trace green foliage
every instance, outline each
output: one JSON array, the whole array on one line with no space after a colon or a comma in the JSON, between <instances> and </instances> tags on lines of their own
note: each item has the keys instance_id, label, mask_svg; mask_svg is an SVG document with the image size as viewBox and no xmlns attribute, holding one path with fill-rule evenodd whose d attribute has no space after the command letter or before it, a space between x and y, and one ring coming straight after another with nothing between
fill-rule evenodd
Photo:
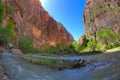
<instances>
[{"instance_id":1,"label":"green foliage","mask_svg":"<svg viewBox=\"0 0 120 80\"><path fill-rule=\"evenodd\" d=\"M44 48L42 51L43 53L48 54L59 54L63 53L63 52L66 47L66 45L64 43L60 42L55 45L57 46L52 46Z\"/></svg>"},{"instance_id":2,"label":"green foliage","mask_svg":"<svg viewBox=\"0 0 120 80\"><path fill-rule=\"evenodd\" d=\"M1 0L0 1L0 25L1 25L3 14L4 16L4 10L5 6L3 5Z\"/></svg>"},{"instance_id":3,"label":"green foliage","mask_svg":"<svg viewBox=\"0 0 120 80\"><path fill-rule=\"evenodd\" d=\"M4 14L4 10L5 6L3 5L1 0L0 1L0 43L5 44L6 44L12 40L15 36L16 34L13 26L13 22L9 21L6 26L2 27L4 26L1 26L2 20Z\"/></svg>"},{"instance_id":4,"label":"green foliage","mask_svg":"<svg viewBox=\"0 0 120 80\"><path fill-rule=\"evenodd\" d=\"M96 43L95 39L89 39L89 43L88 41L87 46L90 50L91 51L95 51L96 45Z\"/></svg>"},{"instance_id":5,"label":"green foliage","mask_svg":"<svg viewBox=\"0 0 120 80\"><path fill-rule=\"evenodd\" d=\"M119 35L116 33L107 28L106 28L101 31L103 32L98 33L97 37L102 41L103 41L106 46L106 49L110 49L111 48L115 46L114 43L115 44L116 44L116 40L119 39ZM113 46L113 45L114 45L114 46Z\"/></svg>"},{"instance_id":6,"label":"green foliage","mask_svg":"<svg viewBox=\"0 0 120 80\"><path fill-rule=\"evenodd\" d=\"M67 47L64 43L60 42L58 43L57 43L55 47L61 51L65 49Z\"/></svg>"},{"instance_id":7,"label":"green foliage","mask_svg":"<svg viewBox=\"0 0 120 80\"><path fill-rule=\"evenodd\" d=\"M96 44L95 51L101 51L105 50L104 44L103 46L102 43L97 42Z\"/></svg>"},{"instance_id":8,"label":"green foliage","mask_svg":"<svg viewBox=\"0 0 120 80\"><path fill-rule=\"evenodd\" d=\"M111 7L107 6L106 6L101 10L104 12L120 12L120 8L116 8L112 9Z\"/></svg>"},{"instance_id":9,"label":"green foliage","mask_svg":"<svg viewBox=\"0 0 120 80\"><path fill-rule=\"evenodd\" d=\"M68 47L64 49L64 53L67 54L76 54L78 52L76 51L74 46L71 45L69 46Z\"/></svg>"},{"instance_id":10,"label":"green foliage","mask_svg":"<svg viewBox=\"0 0 120 80\"><path fill-rule=\"evenodd\" d=\"M83 52L86 47L83 45L77 44L75 50L76 48L76 50L78 53Z\"/></svg>"},{"instance_id":11,"label":"green foliage","mask_svg":"<svg viewBox=\"0 0 120 80\"><path fill-rule=\"evenodd\" d=\"M54 54L58 55L63 54L71 54L76 53L76 51L75 49L72 45L68 46L64 45L66 44L59 42L61 43L57 43L56 46L52 46L44 48L42 51L42 53L47 54Z\"/></svg>"},{"instance_id":12,"label":"green foliage","mask_svg":"<svg viewBox=\"0 0 120 80\"><path fill-rule=\"evenodd\" d=\"M78 53L84 50L86 47L83 45L78 44L78 43L79 42L75 41L72 43L72 47L73 46L76 53Z\"/></svg>"},{"instance_id":13,"label":"green foliage","mask_svg":"<svg viewBox=\"0 0 120 80\"><path fill-rule=\"evenodd\" d=\"M42 53L49 54L56 54L60 53L60 49L54 46L49 46L51 47L44 48L42 51Z\"/></svg>"},{"instance_id":14,"label":"green foliage","mask_svg":"<svg viewBox=\"0 0 120 80\"><path fill-rule=\"evenodd\" d=\"M76 46L78 42L77 41L73 41L75 42L72 42L72 46Z\"/></svg>"},{"instance_id":15,"label":"green foliage","mask_svg":"<svg viewBox=\"0 0 120 80\"><path fill-rule=\"evenodd\" d=\"M12 22L8 22L6 26L4 27L1 26L0 29L0 42L5 44L9 42L15 37L16 33L14 29L13 24Z\"/></svg>"},{"instance_id":16,"label":"green foliage","mask_svg":"<svg viewBox=\"0 0 120 80\"><path fill-rule=\"evenodd\" d=\"M98 37L101 38L111 38L109 37L117 38L118 36L118 34L114 33L114 32L107 28L103 29L101 33L98 34Z\"/></svg>"},{"instance_id":17,"label":"green foliage","mask_svg":"<svg viewBox=\"0 0 120 80\"><path fill-rule=\"evenodd\" d=\"M32 43L32 39L28 37L24 36L25 37L21 37L19 38L18 47L20 49L25 53L30 53L28 52L32 53L31 52L33 53L37 51L37 49L33 48Z\"/></svg>"}]
</instances>

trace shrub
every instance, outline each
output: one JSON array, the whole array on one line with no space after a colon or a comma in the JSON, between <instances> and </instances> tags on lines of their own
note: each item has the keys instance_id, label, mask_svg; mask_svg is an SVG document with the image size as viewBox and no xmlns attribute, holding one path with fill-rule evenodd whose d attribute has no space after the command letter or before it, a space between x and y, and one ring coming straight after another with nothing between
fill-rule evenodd
<instances>
[{"instance_id":1,"label":"shrub","mask_svg":"<svg viewBox=\"0 0 120 80\"><path fill-rule=\"evenodd\" d=\"M42 51L42 53L49 54L58 54L60 51L58 48L54 46L49 46L51 47L44 48Z\"/></svg>"},{"instance_id":2,"label":"shrub","mask_svg":"<svg viewBox=\"0 0 120 80\"><path fill-rule=\"evenodd\" d=\"M20 37L18 43L18 48L20 49L25 53L33 52L31 53L33 53L37 51L37 49L33 48L32 43L32 39L26 36L22 37Z\"/></svg>"},{"instance_id":3,"label":"shrub","mask_svg":"<svg viewBox=\"0 0 120 80\"><path fill-rule=\"evenodd\" d=\"M89 43L88 41L87 46L91 51L95 51L96 46L96 42L95 39L89 39Z\"/></svg>"},{"instance_id":4,"label":"shrub","mask_svg":"<svg viewBox=\"0 0 120 80\"><path fill-rule=\"evenodd\" d=\"M2 18L4 14L4 10L5 6L3 5L1 0L0 1L0 26L2 22Z\"/></svg>"},{"instance_id":5,"label":"shrub","mask_svg":"<svg viewBox=\"0 0 120 80\"><path fill-rule=\"evenodd\" d=\"M0 30L0 42L4 44L8 43L15 37L16 33L13 26L13 23L9 21L5 27L2 27L1 25Z\"/></svg>"},{"instance_id":6,"label":"shrub","mask_svg":"<svg viewBox=\"0 0 120 80\"><path fill-rule=\"evenodd\" d=\"M98 33L97 37L106 45L108 46L109 49L112 42L113 44L117 42L116 41L119 39L119 35L116 33L107 28L106 28L101 31L103 32Z\"/></svg>"},{"instance_id":7,"label":"shrub","mask_svg":"<svg viewBox=\"0 0 120 80\"><path fill-rule=\"evenodd\" d=\"M78 52L76 51L74 46L71 45L69 46L68 47L64 49L64 53L67 54L76 54Z\"/></svg>"},{"instance_id":8,"label":"shrub","mask_svg":"<svg viewBox=\"0 0 120 80\"><path fill-rule=\"evenodd\" d=\"M57 43L55 47L61 51L61 52L67 47L64 43L60 42L58 43Z\"/></svg>"},{"instance_id":9,"label":"shrub","mask_svg":"<svg viewBox=\"0 0 120 80\"><path fill-rule=\"evenodd\" d=\"M77 44L75 49L76 49L77 52L80 53L78 52L83 52L86 47L83 45Z\"/></svg>"},{"instance_id":10,"label":"shrub","mask_svg":"<svg viewBox=\"0 0 120 80\"><path fill-rule=\"evenodd\" d=\"M71 46L73 45L67 46L63 43L59 42L61 43L57 43L56 46L52 46L44 48L42 51L42 53L49 54L59 54L57 55L62 54L69 54L76 53L75 47Z\"/></svg>"},{"instance_id":11,"label":"shrub","mask_svg":"<svg viewBox=\"0 0 120 80\"><path fill-rule=\"evenodd\" d=\"M96 46L95 51L100 51L105 49L103 45L101 44L103 43L96 43Z\"/></svg>"}]
</instances>

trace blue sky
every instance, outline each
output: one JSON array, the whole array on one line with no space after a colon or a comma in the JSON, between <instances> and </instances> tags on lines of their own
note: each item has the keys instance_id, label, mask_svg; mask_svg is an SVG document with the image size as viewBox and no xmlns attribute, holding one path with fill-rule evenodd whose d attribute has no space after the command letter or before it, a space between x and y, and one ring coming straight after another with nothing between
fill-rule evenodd
<instances>
[{"instance_id":1,"label":"blue sky","mask_svg":"<svg viewBox=\"0 0 120 80\"><path fill-rule=\"evenodd\" d=\"M85 4L85 0L41 0L42 4L46 11L48 11L51 16L57 21L63 24L64 26L68 31L69 32L73 35L74 39L77 40L81 37L80 36L84 34L84 26L83 19L83 15Z\"/></svg>"}]
</instances>

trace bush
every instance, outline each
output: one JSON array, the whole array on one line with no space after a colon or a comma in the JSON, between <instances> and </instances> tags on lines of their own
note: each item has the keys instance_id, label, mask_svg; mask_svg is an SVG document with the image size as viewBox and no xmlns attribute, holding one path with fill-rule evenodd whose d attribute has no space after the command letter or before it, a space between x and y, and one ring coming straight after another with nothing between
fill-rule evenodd
<instances>
[{"instance_id":1,"label":"bush","mask_svg":"<svg viewBox=\"0 0 120 80\"><path fill-rule=\"evenodd\" d=\"M24 36L25 37L20 37L18 43L18 48L21 49L24 53L28 53L31 52L29 53L33 52L31 53L37 52L37 49L33 48L32 43L32 39L28 37Z\"/></svg>"},{"instance_id":2,"label":"bush","mask_svg":"<svg viewBox=\"0 0 120 80\"><path fill-rule=\"evenodd\" d=\"M10 42L16 35L16 33L14 29L13 24L12 22L8 22L6 26L4 27L1 26L0 29L0 41L1 43L6 44Z\"/></svg>"},{"instance_id":3,"label":"bush","mask_svg":"<svg viewBox=\"0 0 120 80\"><path fill-rule=\"evenodd\" d=\"M66 44L59 42L61 43L57 43L56 46L52 46L44 48L42 51L42 53L49 54L54 54L58 55L63 54L69 54L76 53L76 51L75 49L72 45L68 46L64 45Z\"/></svg>"},{"instance_id":4,"label":"bush","mask_svg":"<svg viewBox=\"0 0 120 80\"><path fill-rule=\"evenodd\" d=\"M105 44L107 50L108 49L109 49L115 46L114 43L115 45L117 41L118 42L117 40L119 39L119 35L116 33L107 28L106 28L101 31L103 32L98 33L97 37Z\"/></svg>"},{"instance_id":5,"label":"bush","mask_svg":"<svg viewBox=\"0 0 120 80\"><path fill-rule=\"evenodd\" d=\"M64 49L64 53L67 54L76 54L78 52L76 51L74 46L71 45L69 46L68 47Z\"/></svg>"},{"instance_id":6,"label":"bush","mask_svg":"<svg viewBox=\"0 0 120 80\"><path fill-rule=\"evenodd\" d=\"M2 18L4 14L4 10L5 6L3 5L1 0L0 1L0 25L1 27L2 19Z\"/></svg>"},{"instance_id":7,"label":"bush","mask_svg":"<svg viewBox=\"0 0 120 80\"><path fill-rule=\"evenodd\" d=\"M95 39L89 39L89 43L88 41L87 46L91 51L95 51L96 46L96 42Z\"/></svg>"},{"instance_id":8,"label":"bush","mask_svg":"<svg viewBox=\"0 0 120 80\"><path fill-rule=\"evenodd\" d=\"M51 47L44 48L42 51L42 53L49 54L56 54L60 53L60 49L54 46L49 46Z\"/></svg>"},{"instance_id":9,"label":"bush","mask_svg":"<svg viewBox=\"0 0 120 80\"><path fill-rule=\"evenodd\" d=\"M95 51L101 51L105 50L105 45L104 47L102 43L96 43L96 46Z\"/></svg>"},{"instance_id":10,"label":"bush","mask_svg":"<svg viewBox=\"0 0 120 80\"><path fill-rule=\"evenodd\" d=\"M75 49L76 49L77 52L80 53L78 52L83 52L86 47L83 45L81 45L77 44Z\"/></svg>"}]
</instances>

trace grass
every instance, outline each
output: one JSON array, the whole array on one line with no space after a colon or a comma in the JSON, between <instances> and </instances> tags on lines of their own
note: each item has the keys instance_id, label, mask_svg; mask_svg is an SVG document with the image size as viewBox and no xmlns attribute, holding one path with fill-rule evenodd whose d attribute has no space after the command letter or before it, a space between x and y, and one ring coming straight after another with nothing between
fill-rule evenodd
<instances>
[{"instance_id":1,"label":"grass","mask_svg":"<svg viewBox=\"0 0 120 80\"><path fill-rule=\"evenodd\" d=\"M74 61L70 60L62 60L54 59L42 58L38 58L31 55L33 54L28 54L24 57L26 57L26 60L32 62L32 63L37 64L44 65L52 68L56 68L60 70L65 69L67 68L72 69L75 67Z\"/></svg>"},{"instance_id":2,"label":"grass","mask_svg":"<svg viewBox=\"0 0 120 80\"><path fill-rule=\"evenodd\" d=\"M118 47L106 50L105 53L115 52L116 51L120 51L120 46Z\"/></svg>"}]
</instances>

